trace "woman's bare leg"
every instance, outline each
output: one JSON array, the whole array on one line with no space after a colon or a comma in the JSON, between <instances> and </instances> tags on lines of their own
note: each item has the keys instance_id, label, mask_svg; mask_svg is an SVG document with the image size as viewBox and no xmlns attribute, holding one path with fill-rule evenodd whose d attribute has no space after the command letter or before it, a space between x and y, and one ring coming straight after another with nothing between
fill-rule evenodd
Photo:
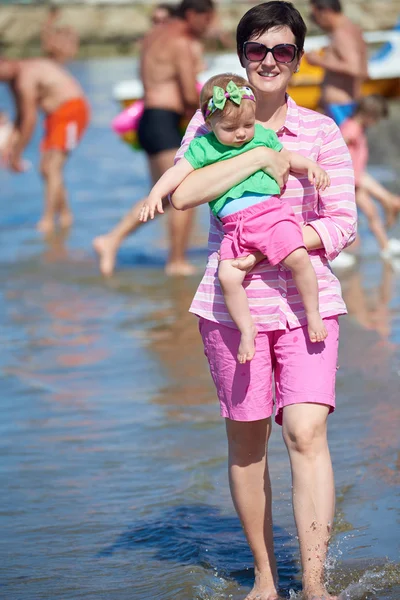
<instances>
[{"instance_id":1,"label":"woman's bare leg","mask_svg":"<svg viewBox=\"0 0 400 600\"><path fill-rule=\"evenodd\" d=\"M254 557L255 571L255 585L245 600L277 600L277 575L274 551L272 523L271 490L267 458L267 445L271 430L271 418L262 420L250 422L242 422L226 419L226 428L228 441L229 459L229 477L232 499Z\"/></svg>"},{"instance_id":2,"label":"woman's bare leg","mask_svg":"<svg viewBox=\"0 0 400 600\"><path fill-rule=\"evenodd\" d=\"M292 474L294 515L298 533L303 574L303 590L304 600L334 600L336 597L330 595L325 589L325 563L334 515L335 501L334 479L327 439L327 420L329 408L324 405L303 403L286 406L283 410L283 437L289 453Z\"/></svg>"}]
</instances>

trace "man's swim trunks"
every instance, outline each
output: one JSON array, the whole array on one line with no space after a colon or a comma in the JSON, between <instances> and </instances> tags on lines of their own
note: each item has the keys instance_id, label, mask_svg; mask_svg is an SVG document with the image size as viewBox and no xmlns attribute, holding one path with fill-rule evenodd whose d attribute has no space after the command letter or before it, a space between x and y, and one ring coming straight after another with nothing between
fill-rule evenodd
<instances>
[{"instance_id":1,"label":"man's swim trunks","mask_svg":"<svg viewBox=\"0 0 400 600\"><path fill-rule=\"evenodd\" d=\"M344 121L352 116L356 108L357 103L354 102L346 104L326 104L326 114L335 121L335 122L339 127Z\"/></svg>"},{"instance_id":2,"label":"man's swim trunks","mask_svg":"<svg viewBox=\"0 0 400 600\"><path fill-rule=\"evenodd\" d=\"M138 139L141 146L146 153L151 156L167 150L177 150L180 146L182 137L180 126L182 115L174 111L163 109L147 108L144 111L139 123L138 132Z\"/></svg>"},{"instance_id":3,"label":"man's swim trunks","mask_svg":"<svg viewBox=\"0 0 400 600\"><path fill-rule=\"evenodd\" d=\"M83 134L89 122L90 116L90 110L87 101L83 98L77 98L68 101L59 106L55 111L47 116L44 123L45 133L41 145L42 152L54 149L69 152L75 149Z\"/></svg>"}]
</instances>

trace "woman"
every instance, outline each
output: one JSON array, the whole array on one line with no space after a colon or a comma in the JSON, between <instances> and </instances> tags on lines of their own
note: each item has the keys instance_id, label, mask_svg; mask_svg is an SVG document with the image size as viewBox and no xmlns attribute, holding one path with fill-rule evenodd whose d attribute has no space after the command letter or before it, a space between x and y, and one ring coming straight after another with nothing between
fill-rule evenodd
<instances>
[{"instance_id":1,"label":"woman","mask_svg":"<svg viewBox=\"0 0 400 600\"><path fill-rule=\"evenodd\" d=\"M255 6L242 17L237 29L237 47L239 58L257 92L256 118L261 125L275 130L284 146L314 160L327 171L331 179L330 188L318 194L305 178L287 177L288 166L279 154L265 148L255 149L236 157L193 172L173 194L172 203L176 208L184 210L216 198L260 168L264 168L281 183L287 182L282 195L292 206L303 228L304 240L317 274L320 293L320 307L328 332L326 341L310 346L304 329L305 315L290 273L280 266L272 267L264 260L251 269L260 257L248 257L240 267L249 270L245 282L250 307L259 332L256 341L256 354L251 362L240 366L236 361L239 333L229 318L217 279L218 251L222 236L220 224L212 217L209 239L210 254L206 270L190 309L199 317L199 327L226 424L229 453L229 471L231 494L254 557L255 565L255 584L247 599L277 600L276 565L273 548L271 498L266 449L271 430L271 416L273 409L272 373L275 377L276 421L281 425L291 464L293 487L293 505L300 546L303 575L303 592L305 600L334 600L324 587L324 565L334 512L335 493L332 468L327 439L327 416L335 407L334 392L338 345L338 315L346 313L339 283L328 267L328 263L355 238L356 212L354 197L354 177L349 154L338 128L331 119L309 110L298 107L286 94L290 78L298 69L302 55L306 26L300 14L290 2L272 1ZM194 135L205 133L204 122L199 110L190 123L177 158L181 158Z\"/></svg>"}]
</instances>

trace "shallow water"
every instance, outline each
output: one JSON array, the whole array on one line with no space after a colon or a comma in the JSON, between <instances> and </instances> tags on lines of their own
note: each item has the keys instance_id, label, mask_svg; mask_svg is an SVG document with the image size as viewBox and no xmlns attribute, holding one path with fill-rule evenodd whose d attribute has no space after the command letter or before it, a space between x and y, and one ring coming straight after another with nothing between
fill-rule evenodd
<instances>
[{"instance_id":1,"label":"shallow water","mask_svg":"<svg viewBox=\"0 0 400 600\"><path fill-rule=\"evenodd\" d=\"M44 242L34 229L41 207L41 183L34 169L18 177L0 171L0 186L2 199L0 281L2 422L0 426L1 482L0 597L16 600L56 598L69 599L211 600L244 598L252 583L251 557L231 504L227 482L225 436L197 332L195 318L186 312L199 278L170 281L163 274L166 241L163 221L150 225L128 241L121 252L116 276L106 282L99 276L90 243L93 236L108 229L148 186L145 160L118 141L108 126L117 109L111 98L112 83L129 76L132 68L128 59L77 63L72 67L88 92L94 114L91 128L68 166L67 177L77 221L69 236ZM336 528L329 559L330 587L347 599L393 600L400 598L399 529L399 480L400 274L380 262L375 246L362 221L363 245L360 267L341 277L351 316L343 319L337 391L339 408L330 419L330 442L335 467L338 502ZM274 502L276 548L283 597L299 598L299 560L291 507L289 467L279 428L275 426L270 449ZM388 141L377 149L372 170L393 189L400 183L394 168L400 133L395 117L378 132ZM207 209L201 210L190 256L201 268L206 258ZM33 143L26 154L36 167L38 157ZM2 87L0 105L8 108L11 101Z\"/></svg>"}]
</instances>

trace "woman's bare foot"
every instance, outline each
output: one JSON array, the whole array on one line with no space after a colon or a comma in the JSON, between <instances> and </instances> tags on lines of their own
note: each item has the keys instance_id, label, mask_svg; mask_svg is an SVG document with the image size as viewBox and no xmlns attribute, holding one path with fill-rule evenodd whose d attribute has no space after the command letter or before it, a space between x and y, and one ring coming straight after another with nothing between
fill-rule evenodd
<instances>
[{"instance_id":1,"label":"woman's bare foot","mask_svg":"<svg viewBox=\"0 0 400 600\"><path fill-rule=\"evenodd\" d=\"M99 236L94 239L92 244L99 257L99 265L101 273L105 276L110 276L114 271L118 246L115 242L111 236L105 235L103 236Z\"/></svg>"},{"instance_id":2,"label":"woman's bare foot","mask_svg":"<svg viewBox=\"0 0 400 600\"><path fill-rule=\"evenodd\" d=\"M47 234L45 235L50 234L54 232L55 228L55 223L53 218L43 217L44 218L40 219L36 226L36 229L42 233Z\"/></svg>"},{"instance_id":3,"label":"woman's bare foot","mask_svg":"<svg viewBox=\"0 0 400 600\"><path fill-rule=\"evenodd\" d=\"M314 313L307 313L308 331L309 337L311 342L315 343L323 341L328 335L325 325L318 311Z\"/></svg>"},{"instance_id":4,"label":"woman's bare foot","mask_svg":"<svg viewBox=\"0 0 400 600\"><path fill-rule=\"evenodd\" d=\"M243 364L249 361L251 361L254 356L255 352L255 343L254 341L257 335L257 328L253 326L250 330L242 333L237 356L237 359L239 363Z\"/></svg>"},{"instance_id":5,"label":"woman's bare foot","mask_svg":"<svg viewBox=\"0 0 400 600\"><path fill-rule=\"evenodd\" d=\"M71 212L67 211L68 212L61 213L59 217L59 224L62 229L67 229L72 226L73 222L73 216Z\"/></svg>"},{"instance_id":6,"label":"woman's bare foot","mask_svg":"<svg viewBox=\"0 0 400 600\"><path fill-rule=\"evenodd\" d=\"M174 261L167 263L165 269L165 273L169 276L190 276L196 273L196 267L188 262L186 261Z\"/></svg>"},{"instance_id":7,"label":"woman's bare foot","mask_svg":"<svg viewBox=\"0 0 400 600\"><path fill-rule=\"evenodd\" d=\"M271 576L264 576L260 573L256 574L254 586L250 593L246 596L245 600L280 600L277 592L276 587L273 581L271 581Z\"/></svg>"},{"instance_id":8,"label":"woman's bare foot","mask_svg":"<svg viewBox=\"0 0 400 600\"><path fill-rule=\"evenodd\" d=\"M303 589L303 600L338 600L338 596L333 596L327 592L325 586L319 585L315 587L311 587L307 589Z\"/></svg>"}]
</instances>

